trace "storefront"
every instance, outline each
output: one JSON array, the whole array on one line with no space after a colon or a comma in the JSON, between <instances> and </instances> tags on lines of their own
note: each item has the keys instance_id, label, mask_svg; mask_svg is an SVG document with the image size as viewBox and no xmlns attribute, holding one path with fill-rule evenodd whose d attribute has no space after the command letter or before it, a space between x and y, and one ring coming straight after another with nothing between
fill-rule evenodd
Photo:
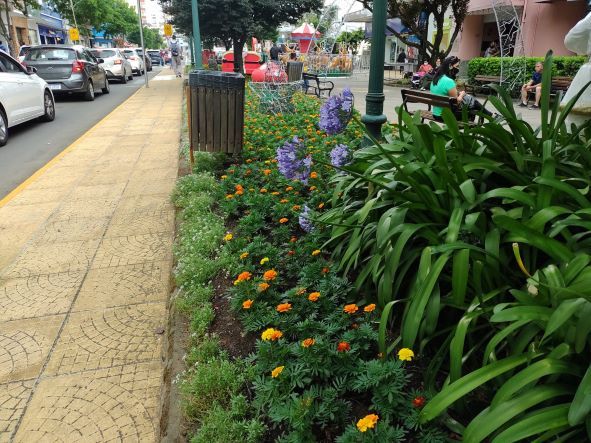
<instances>
[{"instance_id":1,"label":"storefront","mask_svg":"<svg viewBox=\"0 0 591 443\"><path fill-rule=\"evenodd\" d=\"M65 33L61 30L53 29L39 24L39 35L41 44L61 44L65 43Z\"/></svg>"},{"instance_id":2,"label":"storefront","mask_svg":"<svg viewBox=\"0 0 591 443\"><path fill-rule=\"evenodd\" d=\"M66 35L64 29L63 21L60 14L53 9L53 7L46 5L44 2L39 11L36 11L39 34L39 39L41 44L62 44L66 43Z\"/></svg>"}]
</instances>

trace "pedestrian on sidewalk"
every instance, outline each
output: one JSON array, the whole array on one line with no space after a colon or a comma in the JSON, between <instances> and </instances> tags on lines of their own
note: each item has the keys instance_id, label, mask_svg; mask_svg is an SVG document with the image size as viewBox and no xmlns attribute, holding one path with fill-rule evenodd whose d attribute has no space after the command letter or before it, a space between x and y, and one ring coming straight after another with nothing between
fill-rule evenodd
<instances>
[{"instance_id":1,"label":"pedestrian on sidewalk","mask_svg":"<svg viewBox=\"0 0 591 443\"><path fill-rule=\"evenodd\" d=\"M543 66L542 62L537 62L532 77L530 81L522 86L521 91L521 100L520 107L528 107L528 95L530 91L535 91L535 103L531 107L531 109L538 109L541 96L542 92L542 76Z\"/></svg>"},{"instance_id":2,"label":"pedestrian on sidewalk","mask_svg":"<svg viewBox=\"0 0 591 443\"><path fill-rule=\"evenodd\" d=\"M182 61L182 50L181 46L174 34L171 41L169 45L169 49L171 54L171 68L175 73L176 77L182 77L181 69Z\"/></svg>"}]
</instances>

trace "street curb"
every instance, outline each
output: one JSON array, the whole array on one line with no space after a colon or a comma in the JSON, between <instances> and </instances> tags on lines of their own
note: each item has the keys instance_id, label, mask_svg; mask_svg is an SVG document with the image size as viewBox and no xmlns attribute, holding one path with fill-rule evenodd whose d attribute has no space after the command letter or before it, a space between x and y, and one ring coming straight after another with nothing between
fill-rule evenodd
<instances>
[{"instance_id":1,"label":"street curb","mask_svg":"<svg viewBox=\"0 0 591 443\"><path fill-rule=\"evenodd\" d=\"M36 171L13 190L0 200L0 209L7 204L19 194L25 190L28 186L34 182L48 169L54 164L68 153L75 149L77 146L90 132L107 119L121 107L146 88L142 85L139 89L121 103L78 138L63 150L51 159L43 166Z\"/></svg>"}]
</instances>

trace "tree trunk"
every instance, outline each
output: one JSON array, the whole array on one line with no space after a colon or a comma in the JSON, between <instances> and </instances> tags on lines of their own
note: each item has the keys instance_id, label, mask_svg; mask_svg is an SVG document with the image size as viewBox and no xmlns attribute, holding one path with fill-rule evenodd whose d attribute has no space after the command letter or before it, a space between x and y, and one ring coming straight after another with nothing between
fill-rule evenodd
<instances>
[{"instance_id":1,"label":"tree trunk","mask_svg":"<svg viewBox=\"0 0 591 443\"><path fill-rule=\"evenodd\" d=\"M14 29L11 23L10 16L10 12L11 8L8 0L4 0L6 11L6 16L7 20L6 23L8 30L8 37L9 41L7 46L11 55L16 56L18 53L18 49L16 45L16 39L14 33Z\"/></svg>"},{"instance_id":2,"label":"tree trunk","mask_svg":"<svg viewBox=\"0 0 591 443\"><path fill-rule=\"evenodd\" d=\"M240 37L233 40L234 46L234 72L241 73L243 72L243 56L242 56L245 39L244 37Z\"/></svg>"}]
</instances>

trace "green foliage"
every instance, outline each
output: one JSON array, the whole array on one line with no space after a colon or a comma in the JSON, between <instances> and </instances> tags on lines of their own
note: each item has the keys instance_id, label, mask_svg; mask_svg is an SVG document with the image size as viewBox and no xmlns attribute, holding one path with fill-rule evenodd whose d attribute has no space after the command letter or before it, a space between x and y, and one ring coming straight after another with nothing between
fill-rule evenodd
<instances>
[{"instance_id":1,"label":"green foliage","mask_svg":"<svg viewBox=\"0 0 591 443\"><path fill-rule=\"evenodd\" d=\"M503 442L532 437L586 440L585 421L590 421L589 366L591 326L587 325L591 308L591 258L589 185L591 122L568 128L564 122L578 96L561 110L558 103L549 104L552 57L547 58L544 69L541 126L535 130L516 116L511 99L503 89L491 101L505 121L488 119L484 125L460 127L451 113L444 111L445 126L421 124L418 114L413 117L400 110L400 131L386 142L357 150L354 162L331 180L334 187L333 208L319 218L322 223L332 224L332 238L326 243L343 274L356 276L355 287L359 298L367 299L370 293L383 309L378 340L380 352L389 353L401 344L430 359L423 378L430 393L442 389L422 410L418 422L425 424L445 413L469 425L462 431L465 442L493 441Z\"/></svg>"},{"instance_id":2,"label":"green foliage","mask_svg":"<svg viewBox=\"0 0 591 443\"><path fill-rule=\"evenodd\" d=\"M138 19L137 13L123 0L78 0L73 3L73 7L76 20L74 18L70 0L52 0L52 2L61 15L66 18L72 23L77 22L81 33L88 33L87 26L106 31L110 35L114 35L125 34L135 27L137 27Z\"/></svg>"},{"instance_id":3,"label":"green foliage","mask_svg":"<svg viewBox=\"0 0 591 443\"><path fill-rule=\"evenodd\" d=\"M164 46L164 42L158 30L150 28L144 26L143 29L144 44L146 48L160 48ZM127 36L127 40L132 43L139 45L141 45L141 38L139 28L136 24L132 29Z\"/></svg>"},{"instance_id":4,"label":"green foliage","mask_svg":"<svg viewBox=\"0 0 591 443\"><path fill-rule=\"evenodd\" d=\"M340 34L337 38L336 43L343 43L351 47L354 53L356 53L358 48L359 44L365 40L365 30L360 29L353 31L345 31Z\"/></svg>"},{"instance_id":5,"label":"green foliage","mask_svg":"<svg viewBox=\"0 0 591 443\"><path fill-rule=\"evenodd\" d=\"M501 70L501 57L492 57L486 58L478 57L471 59L468 63L468 76L470 81L473 82L476 75L496 76L500 76ZM582 65L587 61L587 57L583 56L558 56L553 58L552 76L561 76L574 77ZM530 80L537 62L544 61L544 57L514 57L518 60L525 63L526 67L524 77L518 80L523 84Z\"/></svg>"}]
</instances>

